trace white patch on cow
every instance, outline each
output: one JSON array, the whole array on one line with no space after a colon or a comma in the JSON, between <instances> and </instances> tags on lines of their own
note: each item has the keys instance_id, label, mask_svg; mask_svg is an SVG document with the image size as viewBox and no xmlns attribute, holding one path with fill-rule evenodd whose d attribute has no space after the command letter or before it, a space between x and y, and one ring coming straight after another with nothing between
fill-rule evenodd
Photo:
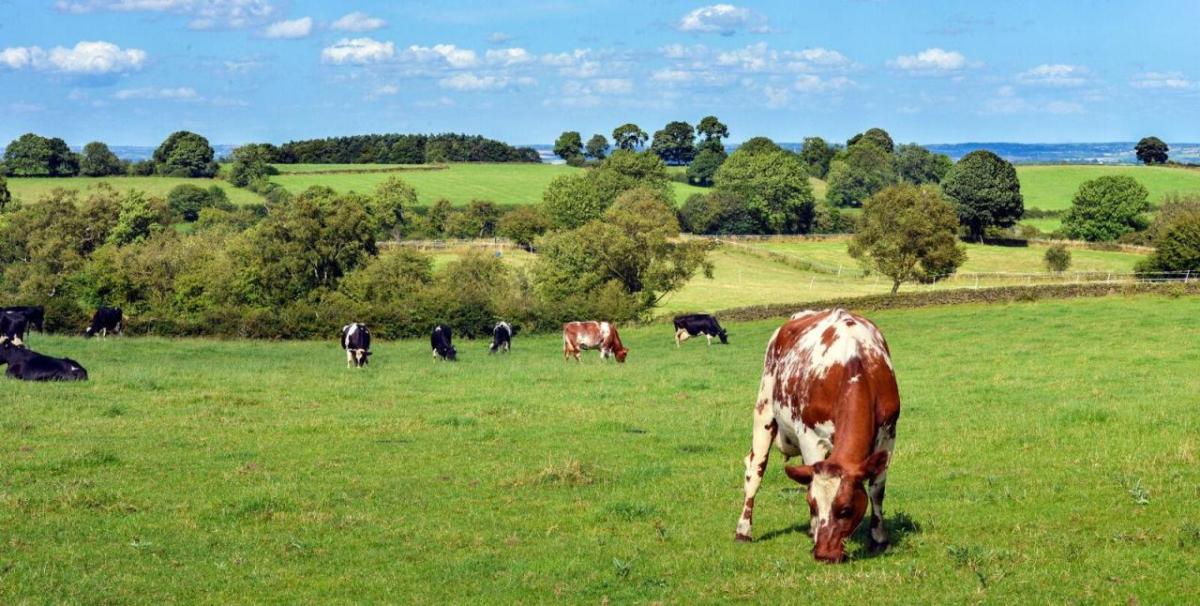
<instances>
[{"instance_id":1,"label":"white patch on cow","mask_svg":"<svg viewBox=\"0 0 1200 606\"><path fill-rule=\"evenodd\" d=\"M869 530L873 539L876 543L887 543L887 536L886 531L879 527L873 527Z\"/></svg>"},{"instance_id":2,"label":"white patch on cow","mask_svg":"<svg viewBox=\"0 0 1200 606\"><path fill-rule=\"evenodd\" d=\"M599 326L600 326L600 340L602 343L608 341L611 330L611 325L607 322L601 322Z\"/></svg>"},{"instance_id":3,"label":"white patch on cow","mask_svg":"<svg viewBox=\"0 0 1200 606\"><path fill-rule=\"evenodd\" d=\"M814 310L802 310L804 311L797 312L791 315L790 319L794 320L803 318L812 315L819 313L818 311Z\"/></svg>"},{"instance_id":4,"label":"white patch on cow","mask_svg":"<svg viewBox=\"0 0 1200 606\"><path fill-rule=\"evenodd\" d=\"M853 384L854 383L858 383L861 377L861 375L860 374L856 374L851 378L849 382Z\"/></svg>"},{"instance_id":5,"label":"white patch on cow","mask_svg":"<svg viewBox=\"0 0 1200 606\"><path fill-rule=\"evenodd\" d=\"M809 488L809 493L812 497L817 507L817 516L811 524L811 530L815 539L819 529L830 522L832 515L832 504L840 488L842 480L841 476L833 476L825 474L817 474L813 478Z\"/></svg>"},{"instance_id":6,"label":"white patch on cow","mask_svg":"<svg viewBox=\"0 0 1200 606\"><path fill-rule=\"evenodd\" d=\"M825 421L812 427L801 425L797 437L797 441L804 463L811 465L826 459L832 450L832 437L835 431L835 427L833 421Z\"/></svg>"},{"instance_id":7,"label":"white patch on cow","mask_svg":"<svg viewBox=\"0 0 1200 606\"><path fill-rule=\"evenodd\" d=\"M809 381L821 379L834 367L844 366L852 360L863 357L882 358L891 369L891 363L882 336L873 326L863 319L854 317L844 309L836 309L828 312L807 329L794 346L778 361L784 376L803 376ZM829 345L825 344L825 334L832 329L832 339ZM803 312L792 318L809 316L813 313Z\"/></svg>"}]
</instances>

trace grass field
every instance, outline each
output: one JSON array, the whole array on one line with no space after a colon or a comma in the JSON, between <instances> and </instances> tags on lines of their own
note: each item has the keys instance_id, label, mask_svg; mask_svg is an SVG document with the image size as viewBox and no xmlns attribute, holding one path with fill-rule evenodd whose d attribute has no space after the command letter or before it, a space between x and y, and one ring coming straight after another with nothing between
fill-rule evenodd
<instances>
[{"instance_id":1,"label":"grass field","mask_svg":"<svg viewBox=\"0 0 1200 606\"><path fill-rule=\"evenodd\" d=\"M1046 210L1069 209L1073 197L1079 186L1084 181L1107 175L1127 175L1133 177L1149 190L1151 203L1159 203L1165 194L1172 192L1200 192L1200 170L1162 167L1130 166L1029 165L1016 167L1026 208L1036 208Z\"/></svg>"},{"instance_id":2,"label":"grass field","mask_svg":"<svg viewBox=\"0 0 1200 606\"><path fill-rule=\"evenodd\" d=\"M264 198L245 189L235 188L227 182L219 179L196 179L150 176L142 177L120 176L97 178L82 177L60 178L8 178L8 187L13 196L30 203L35 202L41 197L56 188L82 190L86 196L86 190L101 182L106 182L122 192L131 189L145 192L150 195L165 198L171 189L181 184L190 184L205 188L216 185L225 191L231 202L236 204L261 203Z\"/></svg>"},{"instance_id":3,"label":"grass field","mask_svg":"<svg viewBox=\"0 0 1200 606\"><path fill-rule=\"evenodd\" d=\"M368 370L346 370L342 353L330 342L226 342L199 340L31 338L36 347L77 358L91 370L91 382L71 385L5 383L0 405L0 603L330 602L476 603L768 603L774 601L828 603L1187 603L1199 593L1200 416L1193 396L1200 390L1198 300L1144 297L922 309L872 314L890 341L903 400L896 456L888 477L887 516L894 547L882 557L864 554L862 529L848 546L852 561L837 567L812 561L803 492L783 475L776 452L757 500L754 544L731 541L741 502L742 465L765 342L778 321L731 325L729 346L673 345L669 325L623 330L629 363L564 365L558 336L517 337L512 355L487 357L484 342L461 342L459 364L435 364L424 341L378 343Z\"/></svg>"}]
</instances>

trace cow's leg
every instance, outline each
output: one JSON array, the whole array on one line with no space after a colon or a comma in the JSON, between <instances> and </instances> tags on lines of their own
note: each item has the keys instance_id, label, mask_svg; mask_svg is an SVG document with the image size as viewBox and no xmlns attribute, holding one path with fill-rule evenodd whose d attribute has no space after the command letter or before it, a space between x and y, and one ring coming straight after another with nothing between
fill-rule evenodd
<instances>
[{"instance_id":1,"label":"cow's leg","mask_svg":"<svg viewBox=\"0 0 1200 606\"><path fill-rule=\"evenodd\" d=\"M353 362L353 355L350 349L346 349L347 359L347 368L350 368Z\"/></svg>"},{"instance_id":2,"label":"cow's leg","mask_svg":"<svg viewBox=\"0 0 1200 606\"><path fill-rule=\"evenodd\" d=\"M768 461L770 449L778 430L778 425L775 420L768 400L764 400L760 389L760 400L755 408L751 449L745 458L744 493L744 506L736 528L735 539L739 541L752 541L752 519L755 497L763 478Z\"/></svg>"},{"instance_id":3,"label":"cow's leg","mask_svg":"<svg viewBox=\"0 0 1200 606\"><path fill-rule=\"evenodd\" d=\"M869 548L871 552L876 553L886 550L889 545L889 540L884 524L884 510L883 505L885 494L887 472L886 468L871 481L868 491L871 504L870 534ZM895 426L886 426L880 430L880 434L877 440L876 450L884 450L888 451L889 465L894 447Z\"/></svg>"},{"instance_id":4,"label":"cow's leg","mask_svg":"<svg viewBox=\"0 0 1200 606\"><path fill-rule=\"evenodd\" d=\"M675 340L677 347L680 347L682 342L687 339L687 334L686 330L682 329L677 329L675 333Z\"/></svg>"},{"instance_id":5,"label":"cow's leg","mask_svg":"<svg viewBox=\"0 0 1200 606\"><path fill-rule=\"evenodd\" d=\"M712 335L706 333L706 337L708 346L711 346L712 340Z\"/></svg>"}]
</instances>

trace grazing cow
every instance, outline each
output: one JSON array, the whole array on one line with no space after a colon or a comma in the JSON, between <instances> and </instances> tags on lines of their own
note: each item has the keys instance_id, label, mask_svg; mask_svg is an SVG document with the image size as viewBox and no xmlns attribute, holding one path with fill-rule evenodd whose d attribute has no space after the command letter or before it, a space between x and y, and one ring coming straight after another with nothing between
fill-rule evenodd
<instances>
[{"instance_id":1,"label":"grazing cow","mask_svg":"<svg viewBox=\"0 0 1200 606\"><path fill-rule=\"evenodd\" d=\"M90 324L85 331L85 335L88 339L98 334L105 338L110 331L118 335L123 331L124 321L123 314L120 308L100 307L96 309Z\"/></svg>"},{"instance_id":2,"label":"grazing cow","mask_svg":"<svg viewBox=\"0 0 1200 606\"><path fill-rule=\"evenodd\" d=\"M354 366L358 368L366 366L371 352L369 351L371 338L370 333L366 325L359 323L352 323L343 327L341 335L341 344L347 355L347 367Z\"/></svg>"},{"instance_id":3,"label":"grazing cow","mask_svg":"<svg viewBox=\"0 0 1200 606\"><path fill-rule=\"evenodd\" d=\"M489 355L498 351L509 352L511 348L511 340L515 333L515 329L508 323L502 321L495 326L493 330L493 340L489 348Z\"/></svg>"},{"instance_id":4,"label":"grazing cow","mask_svg":"<svg viewBox=\"0 0 1200 606\"><path fill-rule=\"evenodd\" d=\"M768 344L754 418L752 445L745 462L745 502L734 538L749 542L754 499L764 473L772 443L788 458L800 455L805 465L785 466L787 476L808 487L806 496L811 516L810 529L814 542L813 556L823 562L845 561L844 542L862 521L869 498L871 505L870 548L873 553L887 548L888 540L882 520L886 473L891 456L900 409L898 389L886 341L873 323L843 309L799 312L775 332Z\"/></svg>"},{"instance_id":5,"label":"grazing cow","mask_svg":"<svg viewBox=\"0 0 1200 606\"><path fill-rule=\"evenodd\" d=\"M441 360L456 361L456 350L452 344L452 332L450 327L443 324L438 324L433 330L431 334L431 344L433 356L436 360Z\"/></svg>"},{"instance_id":6,"label":"grazing cow","mask_svg":"<svg viewBox=\"0 0 1200 606\"><path fill-rule=\"evenodd\" d=\"M8 367L5 374L10 378L31 381L71 381L88 379L87 371L77 362L68 358L55 358L38 353L23 347L18 347L7 341L0 344L0 363L6 363Z\"/></svg>"},{"instance_id":7,"label":"grazing cow","mask_svg":"<svg viewBox=\"0 0 1200 606\"><path fill-rule=\"evenodd\" d=\"M568 361L573 356L577 361L581 361L580 356L581 350L590 349L599 349L602 360L614 355L618 363L624 363L628 352L621 342L616 327L608 322L584 321L563 324L564 360Z\"/></svg>"},{"instance_id":8,"label":"grazing cow","mask_svg":"<svg viewBox=\"0 0 1200 606\"><path fill-rule=\"evenodd\" d=\"M27 320L25 315L19 312L7 311L0 313L0 343L11 341L14 345L19 346L23 345L27 329Z\"/></svg>"},{"instance_id":9,"label":"grazing cow","mask_svg":"<svg viewBox=\"0 0 1200 606\"><path fill-rule=\"evenodd\" d=\"M40 306L14 306L12 307L0 307L0 313L7 312L13 312L22 314L25 318L29 327L34 329L40 332L44 332L44 308Z\"/></svg>"},{"instance_id":10,"label":"grazing cow","mask_svg":"<svg viewBox=\"0 0 1200 606\"><path fill-rule=\"evenodd\" d=\"M692 336L703 335L707 338L708 344L711 345L713 337L718 337L722 344L728 344L727 333L719 324L714 316L706 314L678 315L674 319L676 345L678 346Z\"/></svg>"}]
</instances>

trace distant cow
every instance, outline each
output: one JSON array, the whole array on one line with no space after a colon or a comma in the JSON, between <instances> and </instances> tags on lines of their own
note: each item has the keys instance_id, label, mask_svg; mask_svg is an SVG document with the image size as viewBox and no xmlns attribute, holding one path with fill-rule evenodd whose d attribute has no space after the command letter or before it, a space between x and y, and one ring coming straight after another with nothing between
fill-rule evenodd
<instances>
[{"instance_id":1,"label":"distant cow","mask_svg":"<svg viewBox=\"0 0 1200 606\"><path fill-rule=\"evenodd\" d=\"M502 321L495 326L493 330L493 339L489 349L489 355L498 351L509 352L511 348L511 340L515 333L514 328L508 323Z\"/></svg>"},{"instance_id":2,"label":"distant cow","mask_svg":"<svg viewBox=\"0 0 1200 606\"><path fill-rule=\"evenodd\" d=\"M25 347L18 347L7 341L0 344L0 363L6 363L8 367L5 374L10 378L31 381L71 381L88 379L87 371L77 362L68 358L55 358L35 352Z\"/></svg>"},{"instance_id":3,"label":"distant cow","mask_svg":"<svg viewBox=\"0 0 1200 606\"><path fill-rule=\"evenodd\" d=\"M676 345L678 346L692 336L705 335L710 346L713 337L718 337L722 344L728 344L727 333L719 324L714 316L706 314L678 315L674 319Z\"/></svg>"},{"instance_id":4,"label":"distant cow","mask_svg":"<svg viewBox=\"0 0 1200 606\"><path fill-rule=\"evenodd\" d=\"M608 322L581 321L565 323L563 327L564 353L564 359L569 360L572 356L580 362L580 351L588 349L599 349L601 360L606 359L610 356L614 356L619 363L624 363L628 352L621 342L616 327Z\"/></svg>"},{"instance_id":5,"label":"distant cow","mask_svg":"<svg viewBox=\"0 0 1200 606\"><path fill-rule=\"evenodd\" d=\"M22 314L25 318L29 327L34 329L40 332L44 332L44 308L40 306L13 306L11 307L0 307L0 313L7 312L13 312Z\"/></svg>"},{"instance_id":6,"label":"distant cow","mask_svg":"<svg viewBox=\"0 0 1200 606\"><path fill-rule=\"evenodd\" d=\"M123 331L124 321L123 314L121 308L99 307L95 311L90 324L85 331L85 336L89 338L98 334L104 338L110 331L118 335Z\"/></svg>"},{"instance_id":7,"label":"distant cow","mask_svg":"<svg viewBox=\"0 0 1200 606\"><path fill-rule=\"evenodd\" d=\"M872 509L869 534L871 551L886 549L888 541L882 517L887 467L890 461L900 409L898 389L887 344L873 322L842 309L800 312L778 329L768 343L759 393L754 410L752 446L745 460L745 502L734 538L749 542L755 495L762 480L772 443L787 457L801 456L805 465L784 467L791 479L808 486L806 497L811 512L810 531L814 541L813 556L820 561L840 562L845 560L844 542L862 521L869 498Z\"/></svg>"},{"instance_id":8,"label":"distant cow","mask_svg":"<svg viewBox=\"0 0 1200 606\"><path fill-rule=\"evenodd\" d=\"M359 323L352 323L343 327L341 335L341 344L347 355L347 367L354 366L358 368L366 366L371 352L369 351L371 339L370 333L366 325Z\"/></svg>"},{"instance_id":9,"label":"distant cow","mask_svg":"<svg viewBox=\"0 0 1200 606\"><path fill-rule=\"evenodd\" d=\"M11 342L17 346L23 345L27 329L27 320L25 315L19 312L8 311L0 312L0 342Z\"/></svg>"},{"instance_id":10,"label":"distant cow","mask_svg":"<svg viewBox=\"0 0 1200 606\"><path fill-rule=\"evenodd\" d=\"M456 361L456 350L452 344L452 332L450 327L443 324L439 324L433 330L431 334L431 345L434 359Z\"/></svg>"}]
</instances>

